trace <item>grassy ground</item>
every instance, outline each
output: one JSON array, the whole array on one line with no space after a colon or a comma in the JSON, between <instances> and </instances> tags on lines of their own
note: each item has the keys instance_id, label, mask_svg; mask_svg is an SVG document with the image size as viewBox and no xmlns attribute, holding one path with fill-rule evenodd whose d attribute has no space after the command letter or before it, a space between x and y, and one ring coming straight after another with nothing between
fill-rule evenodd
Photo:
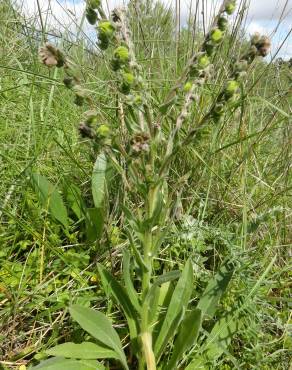
<instances>
[{"instance_id":1,"label":"grassy ground","mask_svg":"<svg viewBox=\"0 0 292 370\"><path fill-rule=\"evenodd\" d=\"M38 34L20 26L23 22L4 1L0 14L0 128L1 207L0 212L0 363L3 369L10 369L41 359L46 348L65 340L77 340L84 335L66 314L69 303L75 302L98 307L108 313L123 334L124 321L113 302L108 303L97 276L96 261L101 262L119 276L121 252L128 244L116 205L122 202L123 192L119 179L114 178L110 189L113 205L106 224L107 237L101 236L97 242L91 242L85 222L80 218L72 194L79 194L88 208L93 206L90 181L95 152L88 141L80 137L76 128L85 110L72 104L73 98L61 82L62 72L55 70L48 71L39 63L37 54ZM192 145L182 149L181 155L172 165L170 175L171 191L176 200L176 222L171 226L161 253L155 262L156 274L182 266L190 256L194 262L196 284L195 299L224 258L228 256L238 263L230 288L220 304L220 312L236 310L240 306L238 317L238 329L221 357L217 358L209 365L210 369L288 369L292 349L291 328L291 264L292 222L291 191L292 187L291 164L291 71L286 64L280 67L259 61L251 74L247 88L248 96L235 116L227 114L223 122L216 126L209 125ZM146 69L157 104L163 100L169 88L177 78L190 54L193 42L192 32L182 32L179 45L172 37L172 19L161 9L156 9L152 18L148 17L142 25L133 24L138 58ZM104 56L88 54L80 45L70 47L64 42L69 55L82 69L86 87L92 91L98 103L101 116L114 120L116 109L116 95L112 93L113 77L108 68L108 62ZM32 180L32 173L41 174L57 185L69 210L70 224L66 232L41 202ZM230 38L215 58L215 76L211 85L206 85L198 106L194 107L189 126L198 120L214 95L215 90L225 78L230 53L236 52L238 46L245 48L245 42ZM161 12L165 18L164 24L157 16Z\"/></svg>"}]
</instances>

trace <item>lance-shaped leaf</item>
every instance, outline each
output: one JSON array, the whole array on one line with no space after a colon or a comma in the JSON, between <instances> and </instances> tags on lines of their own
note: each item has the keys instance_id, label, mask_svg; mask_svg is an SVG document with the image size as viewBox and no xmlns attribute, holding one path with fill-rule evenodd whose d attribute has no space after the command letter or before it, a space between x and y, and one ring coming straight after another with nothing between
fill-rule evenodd
<instances>
[{"instance_id":1,"label":"lance-shaped leaf","mask_svg":"<svg viewBox=\"0 0 292 370\"><path fill-rule=\"evenodd\" d=\"M90 360L108 358L113 358L118 359L116 352L107 347L102 346L91 342L85 342L78 344L69 342L62 344L58 345L46 351L47 354L52 356L69 358L86 360Z\"/></svg>"},{"instance_id":2,"label":"lance-shaped leaf","mask_svg":"<svg viewBox=\"0 0 292 370\"><path fill-rule=\"evenodd\" d=\"M202 315L200 309L196 309L187 314L181 323L179 330L178 335L175 341L172 356L169 362L163 370L169 370L176 369L177 362L181 360L184 353L192 347L196 343L199 332L201 327Z\"/></svg>"},{"instance_id":3,"label":"lance-shaped leaf","mask_svg":"<svg viewBox=\"0 0 292 370\"><path fill-rule=\"evenodd\" d=\"M134 307L124 287L106 270L103 266L99 264L98 267L99 272L104 289L107 294L112 294L116 301L122 308L127 320L129 327L131 339L136 339L138 334L137 329L137 321L136 323L137 312Z\"/></svg>"},{"instance_id":4,"label":"lance-shaped leaf","mask_svg":"<svg viewBox=\"0 0 292 370\"><path fill-rule=\"evenodd\" d=\"M95 310L81 306L77 305L70 306L70 312L73 319L77 321L81 327L99 341L99 342L115 351L120 361L123 365L125 369L129 369L128 368L125 355L123 351L121 342L119 337L117 333L112 326L108 318L103 314Z\"/></svg>"},{"instance_id":5,"label":"lance-shaped leaf","mask_svg":"<svg viewBox=\"0 0 292 370\"><path fill-rule=\"evenodd\" d=\"M53 217L57 220L66 228L69 226L67 210L63 201L62 197L59 192L57 187L52 184L47 178L41 175L36 173L32 173L30 179L31 177L31 182L38 196L41 203L50 213Z\"/></svg>"},{"instance_id":6,"label":"lance-shaped leaf","mask_svg":"<svg viewBox=\"0 0 292 370\"><path fill-rule=\"evenodd\" d=\"M189 259L186 264L179 280L174 291L164 319L159 331L156 341L155 340L154 350L156 358L160 357L167 343L165 339L168 338L168 341L173 337L176 331L177 326L172 324L175 322L179 325L179 321L177 318L180 312L185 310L189 302L193 288L193 270L192 265Z\"/></svg>"},{"instance_id":7,"label":"lance-shaped leaf","mask_svg":"<svg viewBox=\"0 0 292 370\"><path fill-rule=\"evenodd\" d=\"M105 370L105 367L101 364L96 361L90 360L79 360L81 361L71 359L67 359L59 357L55 358L52 358L44 361L35 367L31 368L34 370L89 370Z\"/></svg>"},{"instance_id":8,"label":"lance-shaped leaf","mask_svg":"<svg viewBox=\"0 0 292 370\"><path fill-rule=\"evenodd\" d=\"M212 279L211 279L198 303L197 308L201 310L203 316L206 315L212 317L216 311L218 303L220 299L226 290L231 279L233 275L234 269L233 265L228 261L221 266L219 270Z\"/></svg>"},{"instance_id":9,"label":"lance-shaped leaf","mask_svg":"<svg viewBox=\"0 0 292 370\"><path fill-rule=\"evenodd\" d=\"M100 153L102 154L99 154L94 165L92 176L92 193L95 207L98 208L102 206L102 204L105 194L106 181L106 177L107 159L104 153Z\"/></svg>"}]
</instances>

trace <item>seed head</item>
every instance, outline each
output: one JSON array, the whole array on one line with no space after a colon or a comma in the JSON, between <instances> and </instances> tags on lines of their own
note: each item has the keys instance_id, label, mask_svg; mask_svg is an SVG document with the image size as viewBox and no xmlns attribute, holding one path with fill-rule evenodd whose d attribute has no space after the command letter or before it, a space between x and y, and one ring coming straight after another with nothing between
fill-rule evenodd
<instances>
[{"instance_id":1,"label":"seed head","mask_svg":"<svg viewBox=\"0 0 292 370\"><path fill-rule=\"evenodd\" d=\"M228 15L232 15L234 12L236 8L236 2L235 0L231 0L226 4L225 9L225 11Z\"/></svg>"},{"instance_id":2,"label":"seed head","mask_svg":"<svg viewBox=\"0 0 292 370\"><path fill-rule=\"evenodd\" d=\"M213 29L211 32L211 39L214 43L218 43L221 42L221 41L223 37L223 33L220 29L216 28L218 29Z\"/></svg>"},{"instance_id":3,"label":"seed head","mask_svg":"<svg viewBox=\"0 0 292 370\"><path fill-rule=\"evenodd\" d=\"M55 66L59 68L65 65L65 58L61 51L54 46L49 43L46 43L45 45L40 48L39 53L40 58L43 64L44 64L48 67L52 67Z\"/></svg>"},{"instance_id":4,"label":"seed head","mask_svg":"<svg viewBox=\"0 0 292 370\"><path fill-rule=\"evenodd\" d=\"M259 56L266 57L268 54L270 50L271 46L271 42L268 36L262 36L256 45L256 48L257 46Z\"/></svg>"},{"instance_id":5,"label":"seed head","mask_svg":"<svg viewBox=\"0 0 292 370\"><path fill-rule=\"evenodd\" d=\"M93 129L90 126L83 122L81 122L79 126L79 131L82 137L87 138L94 138L95 134Z\"/></svg>"},{"instance_id":6,"label":"seed head","mask_svg":"<svg viewBox=\"0 0 292 370\"><path fill-rule=\"evenodd\" d=\"M143 132L142 132L135 135L131 142L133 152L137 153L137 154L141 152L149 152L149 136L147 133Z\"/></svg>"}]
</instances>

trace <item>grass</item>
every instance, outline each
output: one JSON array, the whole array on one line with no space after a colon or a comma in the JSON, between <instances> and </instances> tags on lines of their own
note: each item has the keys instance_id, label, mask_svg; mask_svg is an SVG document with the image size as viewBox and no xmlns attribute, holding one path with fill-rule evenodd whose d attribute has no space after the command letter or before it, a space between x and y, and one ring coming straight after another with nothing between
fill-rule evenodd
<instances>
[{"instance_id":1,"label":"grass","mask_svg":"<svg viewBox=\"0 0 292 370\"><path fill-rule=\"evenodd\" d=\"M2 369L13 369L23 365L34 364L46 357L45 350L59 343L89 338L68 315L69 304L76 303L97 308L111 318L124 343L128 345L126 322L114 300L108 300L95 264L100 263L120 279L122 267L122 252L130 246L125 233L126 222L120 205L127 203L135 213L141 208L141 200L134 189L128 189L118 174L108 174L110 181L109 191L110 204L102 234L92 242L87 221L77 213L84 207L94 208L91 192L91 174L97 151L89 140L81 138L76 128L82 119L85 109L72 104L74 97L62 84L63 71L58 69L48 70L38 62L38 33L20 25L25 23L5 0L1 5L0 42L2 59L0 68L1 132L0 239L1 243L0 260L0 356ZM172 203L170 209L174 222L170 223L160 252L153 261L153 276L173 270L181 270L190 257L194 271L194 288L190 304L195 306L209 280L227 257L237 264L234 276L218 307L216 319L220 319L228 312L237 326L235 334L226 339L223 352L204 365L208 369L289 369L291 346L291 143L291 68L257 60L251 72L238 108L234 114L230 108L219 125L211 124L204 127L189 146L183 147L171 165L167 178ZM197 49L202 37L198 31L193 39L192 29L182 31L179 38L172 38L173 21L171 12L157 5L149 17L145 17L146 10L141 6L139 16L132 13L131 23L137 58L145 71L143 77L148 80L155 112L181 74L186 62L192 54L192 44ZM72 45L62 39L64 48L82 72L82 78L95 99L100 119L115 122L117 111L116 76L110 71L108 54L98 55L95 50L85 51L82 44ZM198 101L180 134L182 138L203 116L226 79L231 54L236 56L236 50L247 48L247 41L237 35L224 42L217 52L214 61L215 75L203 87ZM31 172L41 174L58 187L69 210L70 224L67 230L53 217L49 204L42 203L31 181ZM215 323L215 319L206 322L197 347L182 359L180 368L184 368L189 359L204 352L205 339ZM163 127L164 134L170 130L171 118ZM178 95L177 113L183 95ZM165 358L169 357L172 348L170 343Z\"/></svg>"}]
</instances>

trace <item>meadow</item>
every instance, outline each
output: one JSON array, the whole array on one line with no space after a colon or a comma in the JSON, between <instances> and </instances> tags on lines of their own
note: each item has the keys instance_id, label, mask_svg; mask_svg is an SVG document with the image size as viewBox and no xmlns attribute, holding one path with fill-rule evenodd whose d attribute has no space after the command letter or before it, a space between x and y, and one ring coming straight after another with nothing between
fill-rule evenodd
<instances>
[{"instance_id":1,"label":"meadow","mask_svg":"<svg viewBox=\"0 0 292 370\"><path fill-rule=\"evenodd\" d=\"M158 2L133 1L126 10L118 9L110 15L97 0L88 0L85 14L74 35L71 30L61 33L48 31L44 14L40 22L28 21L9 0L1 0L0 5L0 200L0 369L87 370L111 369L168 370L291 369L292 338L291 297L292 193L291 64L270 56L270 39L264 35L255 34L251 39L242 33L247 1L241 1L239 11L232 0L224 0L216 18L208 25L198 23L199 14L191 14L185 25L179 24L179 6L174 10ZM82 24L93 29L91 39L82 30Z\"/></svg>"}]
</instances>

